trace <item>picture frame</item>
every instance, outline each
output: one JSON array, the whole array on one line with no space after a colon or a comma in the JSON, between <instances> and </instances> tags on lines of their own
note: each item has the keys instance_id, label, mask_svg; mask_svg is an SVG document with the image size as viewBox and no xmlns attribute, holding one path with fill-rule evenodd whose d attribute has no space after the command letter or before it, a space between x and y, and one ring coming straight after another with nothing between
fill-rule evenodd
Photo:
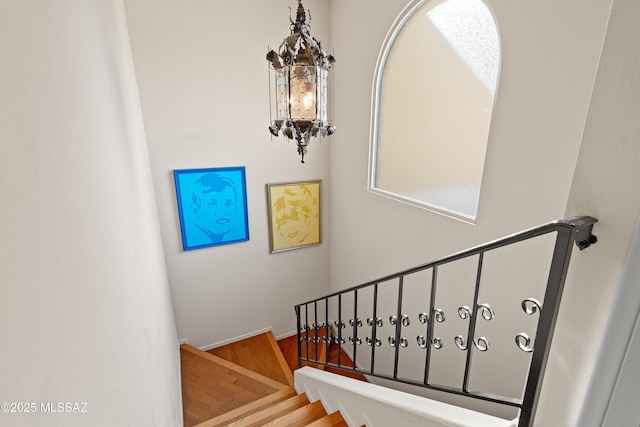
<instances>
[{"instance_id":1,"label":"picture frame","mask_svg":"<svg viewBox=\"0 0 640 427\"><path fill-rule=\"evenodd\" d=\"M183 169L174 170L174 177L183 249L184 251L248 241L249 236L245 166L232 167Z\"/></svg>"},{"instance_id":2,"label":"picture frame","mask_svg":"<svg viewBox=\"0 0 640 427\"><path fill-rule=\"evenodd\" d=\"M321 180L312 180L296 182L266 184L267 195L270 249L271 253L286 251L321 244Z\"/></svg>"}]
</instances>

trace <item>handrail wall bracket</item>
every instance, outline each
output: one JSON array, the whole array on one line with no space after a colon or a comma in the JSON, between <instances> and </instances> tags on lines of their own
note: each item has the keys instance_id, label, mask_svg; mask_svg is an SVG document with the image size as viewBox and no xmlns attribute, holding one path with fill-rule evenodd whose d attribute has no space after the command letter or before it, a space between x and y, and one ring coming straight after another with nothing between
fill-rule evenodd
<instances>
[{"instance_id":1,"label":"handrail wall bracket","mask_svg":"<svg viewBox=\"0 0 640 427\"><path fill-rule=\"evenodd\" d=\"M597 243L597 235L592 234L593 226L597 221L594 217L582 216L578 217L571 218L567 220L569 224L575 227L576 238L575 241L576 245L580 250L584 250L593 244Z\"/></svg>"}]
</instances>

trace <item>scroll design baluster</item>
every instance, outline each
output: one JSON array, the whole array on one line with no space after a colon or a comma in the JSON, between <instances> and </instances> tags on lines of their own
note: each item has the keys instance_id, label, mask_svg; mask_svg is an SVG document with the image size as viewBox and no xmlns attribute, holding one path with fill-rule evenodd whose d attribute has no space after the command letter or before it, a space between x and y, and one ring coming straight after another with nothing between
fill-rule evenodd
<instances>
[{"instance_id":1,"label":"scroll design baluster","mask_svg":"<svg viewBox=\"0 0 640 427\"><path fill-rule=\"evenodd\" d=\"M478 311L480 311L482 316L486 321L490 321L491 320L495 317L495 313L489 305L490 304L479 304L478 307Z\"/></svg>"},{"instance_id":2,"label":"scroll design baluster","mask_svg":"<svg viewBox=\"0 0 640 427\"><path fill-rule=\"evenodd\" d=\"M297 327L298 367L309 362L370 375L379 378L503 405L518 409L518 426L533 427L542 381L549 356L549 351L572 250L575 244L581 251L597 240L592 234L593 225L597 220L590 217L578 217L556 221L459 252L446 257L321 297L295 306ZM522 310L529 316L534 316L530 323L535 323L535 333L524 328L519 335L511 334L520 350L531 355L527 357L530 361L521 396L501 396L482 390L471 390L470 380L477 351L489 351L489 341L479 333L485 321L491 321L496 315L489 304L480 304L481 286L487 279L482 277L484 256L501 248L547 235L555 238L544 297L544 312L540 302L532 298L522 300ZM443 348L443 341L436 335L441 332L436 327L445 320L444 312L436 307L439 268L462 260L477 261L474 293L467 306L458 307L458 315L469 329L453 339L457 347L465 352L463 384L445 385L434 383L429 375L435 368L433 350ZM424 314L419 312L414 319L403 313L404 280L411 277L411 281L424 283L426 289ZM402 348L412 344L408 331L412 327L418 327L417 345L424 350L424 372L411 372L412 377L400 376L401 363L408 363ZM352 346L352 357L348 363L341 363L341 351L336 366L327 359L317 361L319 345L313 346L314 339L328 339L343 345L347 337ZM355 357L363 351L370 354L370 367L362 370ZM387 291L383 302L378 297L379 284L392 292L397 290L397 298L391 298ZM384 355L385 369L376 368L376 355ZM389 355L394 356L393 373L389 372ZM373 303L371 307L359 312L371 299ZM377 348L386 346L387 337L392 349ZM328 325L330 310L334 317ZM384 310L392 310L383 316ZM315 351L315 359L309 355ZM369 294L373 288L373 299Z\"/></svg>"},{"instance_id":3,"label":"scroll design baluster","mask_svg":"<svg viewBox=\"0 0 640 427\"><path fill-rule=\"evenodd\" d=\"M438 323L443 323L446 321L446 317L444 311L440 309L434 309L432 318ZM416 336L417 345L422 349L426 349L428 346L427 338L423 335ZM443 346L442 338L438 337L434 337L431 341L432 347L436 349L441 349ZM419 322L423 324L428 324L430 320L427 313L421 312L423 313L419 313L418 318Z\"/></svg>"},{"instance_id":4,"label":"scroll design baluster","mask_svg":"<svg viewBox=\"0 0 640 427\"><path fill-rule=\"evenodd\" d=\"M383 325L383 319L378 317L378 318L375 319L375 323L377 327L382 327ZM367 318L367 325L371 327L374 323L374 319L370 318Z\"/></svg>"},{"instance_id":5,"label":"scroll design baluster","mask_svg":"<svg viewBox=\"0 0 640 427\"><path fill-rule=\"evenodd\" d=\"M471 310L468 306L461 306L458 310L458 314L460 318L464 320L467 319L471 319L472 315ZM461 335L457 335L454 339L455 344L459 349L464 351L468 349L467 343L465 342L465 338Z\"/></svg>"},{"instance_id":6,"label":"scroll design baluster","mask_svg":"<svg viewBox=\"0 0 640 427\"><path fill-rule=\"evenodd\" d=\"M533 315L538 312L542 312L542 303L534 298L527 298L522 301L521 306L524 312L528 315ZM516 335L515 340L516 345L525 353L529 353L533 352L532 340L527 333L523 332Z\"/></svg>"},{"instance_id":7,"label":"scroll design baluster","mask_svg":"<svg viewBox=\"0 0 640 427\"><path fill-rule=\"evenodd\" d=\"M361 345L362 343L362 339L359 337L354 340L353 336L349 336L349 342L352 346L355 342L357 345Z\"/></svg>"},{"instance_id":8,"label":"scroll design baluster","mask_svg":"<svg viewBox=\"0 0 640 427\"><path fill-rule=\"evenodd\" d=\"M395 348L398 344L396 341L395 337L389 336L388 339L389 345L393 348ZM406 338L402 337L399 342L400 347L404 348L408 346L408 341Z\"/></svg>"},{"instance_id":9,"label":"scroll design baluster","mask_svg":"<svg viewBox=\"0 0 640 427\"><path fill-rule=\"evenodd\" d=\"M332 342L333 340L331 336L331 330L330 332L331 323L327 321L326 322L322 322L320 325L321 328L323 328L323 334L321 340L322 343L328 344Z\"/></svg>"},{"instance_id":10,"label":"scroll design baluster","mask_svg":"<svg viewBox=\"0 0 640 427\"><path fill-rule=\"evenodd\" d=\"M393 336L389 336L388 338L388 342L391 347L394 348L395 348L396 344L396 338ZM397 316L393 315L392 314L389 318L389 321L390 325L394 326L397 325Z\"/></svg>"},{"instance_id":11,"label":"scroll design baluster","mask_svg":"<svg viewBox=\"0 0 640 427\"><path fill-rule=\"evenodd\" d=\"M350 319L349 321L349 325L355 329L359 328L363 326L363 322L361 318L356 318L354 319ZM354 338L354 336L349 336L348 338L349 342L352 346L355 342L355 344L360 345L362 344L362 340L360 337Z\"/></svg>"},{"instance_id":12,"label":"scroll design baluster","mask_svg":"<svg viewBox=\"0 0 640 427\"><path fill-rule=\"evenodd\" d=\"M374 318L367 318L366 322L368 326L374 328L378 328L382 327L384 323L382 318L378 317ZM373 337L367 336L366 338L366 342L368 346L372 346L375 344L376 347L381 347L382 343L381 339L376 337L374 341ZM373 333L373 328L372 331Z\"/></svg>"},{"instance_id":13,"label":"scroll design baluster","mask_svg":"<svg viewBox=\"0 0 640 427\"><path fill-rule=\"evenodd\" d=\"M495 313L488 303L477 304L477 313L479 313L484 320L489 321L495 318ZM476 349L482 352L486 352L490 347L488 339L485 337L478 337L473 343ZM461 306L458 310L459 317L464 320L468 319L472 321L473 314L471 309L467 306ZM469 347L464 336L459 335L454 338L455 345L461 350L467 351Z\"/></svg>"},{"instance_id":14,"label":"scroll design baluster","mask_svg":"<svg viewBox=\"0 0 640 427\"><path fill-rule=\"evenodd\" d=\"M411 322L409 316L405 314L401 314L399 321L397 316L393 315L389 316L389 323L393 326L399 327L400 328L409 326ZM396 345L400 344L400 347L405 348L408 346L408 340L404 337L400 337L398 344L395 336L388 336L388 342L391 347L396 347ZM382 326L382 319L378 319L379 326Z\"/></svg>"},{"instance_id":15,"label":"scroll design baluster","mask_svg":"<svg viewBox=\"0 0 640 427\"><path fill-rule=\"evenodd\" d=\"M300 337L300 342L310 342L309 332L311 328L309 324L302 324L299 329L301 334Z\"/></svg>"},{"instance_id":16,"label":"scroll design baluster","mask_svg":"<svg viewBox=\"0 0 640 427\"><path fill-rule=\"evenodd\" d=\"M345 328L346 326L345 322L343 321L335 321L334 323L335 325L339 330L335 337L334 338L334 342L339 345L345 344L345 342L346 342L344 338L342 338L342 334L341 330Z\"/></svg>"},{"instance_id":17,"label":"scroll design baluster","mask_svg":"<svg viewBox=\"0 0 640 427\"><path fill-rule=\"evenodd\" d=\"M401 318L401 322L402 326L406 327L410 325L410 320L409 316L405 315L402 315Z\"/></svg>"},{"instance_id":18,"label":"scroll design baluster","mask_svg":"<svg viewBox=\"0 0 640 427\"><path fill-rule=\"evenodd\" d=\"M331 334L329 328L331 327L331 323L329 322L323 322L317 325L319 326L316 328L322 332L322 334L318 336L318 341L316 342L321 343L328 344L333 341L333 338L331 338Z\"/></svg>"},{"instance_id":19,"label":"scroll design baluster","mask_svg":"<svg viewBox=\"0 0 640 427\"><path fill-rule=\"evenodd\" d=\"M320 342L320 337L316 335L318 331L321 326L321 325L314 323L312 323L308 329L308 330L312 330L314 331L313 335L309 338L308 337L307 342L311 342L317 344Z\"/></svg>"},{"instance_id":20,"label":"scroll design baluster","mask_svg":"<svg viewBox=\"0 0 640 427\"><path fill-rule=\"evenodd\" d=\"M373 340L371 337L367 336L366 338L366 342L368 346L372 346L373 344ZM380 347L382 345L382 341L378 338L376 338L375 341L375 345L376 347Z\"/></svg>"}]
</instances>

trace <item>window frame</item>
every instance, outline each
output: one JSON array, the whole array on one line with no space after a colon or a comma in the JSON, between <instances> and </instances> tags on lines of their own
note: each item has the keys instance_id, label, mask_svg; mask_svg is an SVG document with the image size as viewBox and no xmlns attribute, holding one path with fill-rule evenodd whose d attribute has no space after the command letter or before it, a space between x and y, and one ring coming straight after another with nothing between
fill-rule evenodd
<instances>
[{"instance_id":1,"label":"window frame","mask_svg":"<svg viewBox=\"0 0 640 427\"><path fill-rule=\"evenodd\" d=\"M481 178L478 193L478 202L475 216L465 214L452 209L379 188L375 186L378 157L378 148L380 113L380 104L381 88L384 75L384 70L391 51L398 36L406 24L420 8L435 0L412 0L400 13L390 28L383 42L376 64L372 88L371 123L369 143L369 155L367 185L367 191L391 199L474 225L477 220L483 179ZM486 143L488 147L492 125L494 118L493 113L497 98L500 78L502 53L500 34L496 15L486 0L477 0L483 3L492 17L498 40L498 58L496 82L493 98L492 114L489 118L487 139ZM486 163L486 149L485 151L483 161L483 177Z\"/></svg>"}]
</instances>

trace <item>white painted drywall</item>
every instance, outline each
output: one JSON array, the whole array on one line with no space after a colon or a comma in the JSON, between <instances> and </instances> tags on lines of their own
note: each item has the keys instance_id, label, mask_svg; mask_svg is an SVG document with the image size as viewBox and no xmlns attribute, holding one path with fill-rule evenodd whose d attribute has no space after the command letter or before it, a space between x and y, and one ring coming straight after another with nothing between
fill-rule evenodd
<instances>
[{"instance_id":1,"label":"white painted drywall","mask_svg":"<svg viewBox=\"0 0 640 427\"><path fill-rule=\"evenodd\" d=\"M332 290L355 284L497 237L573 213L605 215L596 233L609 235L604 205L619 201L611 186L619 177L604 180L598 194L615 194L612 199L602 198L592 205L567 207L567 201L581 188L588 194L597 184L573 178L575 165L589 170L587 158L596 161L601 153L578 158L611 1L583 1L516 3L506 0L487 1L496 16L502 43L502 70L488 149L477 226L466 224L369 194L366 187L371 91L375 62L387 30L406 2L399 0L315 2L307 3L315 19L311 31L333 49L338 60L335 72L335 116L339 131L328 144L312 146L306 166L298 164L293 145L270 140L262 123L268 123L264 51L280 43L288 24L288 2L217 3L135 0L125 1L141 95L170 280L180 337L202 346L272 326L277 335L291 330L293 302L324 293L329 265ZM177 168L247 165L251 242L184 253L181 249L171 170ZM324 179L324 243L320 246L284 254L268 255L264 183L313 178ZM554 404L542 402L541 419L553 420L554 425L571 425L575 419L590 371L588 355L567 366L552 358L549 367L572 379L546 395ZM584 310L595 300L606 306L590 322L598 325L614 290L597 288L598 277L612 278L624 261L624 241L616 240L616 252L606 255L611 267L598 274L594 248L575 255L590 260L584 274L591 283L587 294L569 280L567 300L573 300ZM558 326L576 347L587 351L600 341L602 330L585 338L575 333L584 315L570 308ZM631 169L617 157L598 172L604 176L612 170L626 175ZM600 119L606 122L608 105L613 101L604 99ZM626 224L613 234L626 237ZM253 316L237 315L245 307ZM328 24L331 15L331 38Z\"/></svg>"},{"instance_id":2,"label":"white painted drywall","mask_svg":"<svg viewBox=\"0 0 640 427\"><path fill-rule=\"evenodd\" d=\"M336 120L340 119L342 132L336 133L332 151L332 182L340 183L332 188L332 216L341 220L332 222L332 288L337 289L423 262L484 241L563 217L585 121L608 16L610 1L584 3L576 0L559 3L548 0L532 3L518 3L502 0L486 1L495 14L502 44L502 66L488 147L477 226L467 224L379 197L366 191L371 96L374 68L386 32L407 2L402 0L334 2L332 6L332 36L337 56L342 52L346 64L336 79Z\"/></svg>"},{"instance_id":3,"label":"white painted drywall","mask_svg":"<svg viewBox=\"0 0 640 427\"><path fill-rule=\"evenodd\" d=\"M630 344L611 400L603 426L608 427L616 427L626 425L633 426L640 425L640 408L637 404L637 398L640 393L640 317L638 317Z\"/></svg>"},{"instance_id":4,"label":"white painted drywall","mask_svg":"<svg viewBox=\"0 0 640 427\"><path fill-rule=\"evenodd\" d=\"M337 57L346 57L345 71L336 80L336 121L342 126L334 138L331 154L332 202L331 255L331 286L334 291L371 280L511 233L572 214L600 215L600 206L588 205L567 209L580 148L610 9L611 1L515 2L504 0L485 1L495 14L502 45L502 61L495 108L493 113L477 221L475 226L389 200L367 192L366 186L372 80L377 57L387 30L407 2L403 0L368 1L356 0L332 2L332 38ZM547 422L536 425L573 426L586 385L581 377L574 383L565 379L545 398L554 400L553 406L543 402ZM603 318L610 292L598 289L595 254L575 252L574 260L584 256L590 260L591 299L602 299L605 308L593 317ZM585 337L574 311L568 327L576 337L571 340L586 353L599 342L603 332ZM589 377L588 355L572 360L569 373ZM568 298L582 300L575 281L567 285L574 290ZM556 358L550 362L552 372L565 369ZM611 256L623 262L625 251ZM607 191L612 192L612 181L607 181ZM597 233L606 234L606 229L598 228ZM561 316L560 322L567 322L567 316ZM562 353L566 357L573 357L573 353Z\"/></svg>"},{"instance_id":5,"label":"white painted drywall","mask_svg":"<svg viewBox=\"0 0 640 427\"><path fill-rule=\"evenodd\" d=\"M50 2L26 0L0 2L0 216L0 402L34 403L35 413L4 413L0 413L0 424L7 426L178 426L182 423L178 345L161 243L150 169L123 8L121 0ZM79 413L44 413L43 408L57 410L60 402L63 409L87 411Z\"/></svg>"},{"instance_id":6,"label":"white painted drywall","mask_svg":"<svg viewBox=\"0 0 640 427\"><path fill-rule=\"evenodd\" d=\"M376 76L374 99L375 116L372 120L371 183L372 191L383 190L385 195L410 198L447 211L465 215L471 222L475 219L500 62L499 38L492 15L481 0L451 0L444 2L413 2L396 22L379 57L380 67Z\"/></svg>"},{"instance_id":7,"label":"white painted drywall","mask_svg":"<svg viewBox=\"0 0 640 427\"><path fill-rule=\"evenodd\" d=\"M634 425L628 421L636 417L640 422L640 407L634 404L640 391L640 285L640 223L638 223L624 268L607 323L607 332L602 340L595 366L578 424L585 427L601 427L606 415L608 426Z\"/></svg>"},{"instance_id":8,"label":"white painted drywall","mask_svg":"<svg viewBox=\"0 0 640 427\"><path fill-rule=\"evenodd\" d=\"M583 398L584 384L591 382L577 426L593 427L601 425L612 388L630 339L640 306L640 293L638 287L638 237L632 238L640 215L640 193L637 186L640 181L640 103L640 59L636 42L640 34L637 23L640 18L640 3L632 0L614 0L602 56L570 198L567 209L568 214L588 209L601 220L597 227L600 240L594 251L577 260L572 271L574 282L567 288L564 310L565 316L560 318L556 343L558 361L552 369L548 388L553 390L555 384L569 384L568 389L577 401ZM631 418L636 407L610 414L611 425L636 427L638 423L622 422ZM558 405L551 398L547 404L556 410ZM637 402L637 394L631 400ZM630 362L629 371L634 371ZM622 408L617 405L614 412Z\"/></svg>"},{"instance_id":9,"label":"white painted drywall","mask_svg":"<svg viewBox=\"0 0 640 427\"><path fill-rule=\"evenodd\" d=\"M268 63L265 58L268 48L277 48L290 33L290 7L294 20L297 3L289 0L265 1L219 2L195 0L124 0L127 16L156 192L167 266L179 337L198 347L207 347L269 328L278 336L295 332L294 304L325 294L329 290L330 208L329 156L332 139L311 142L305 164L301 164L294 143L270 138ZM250 241L183 252L172 170L227 166L246 166ZM274 254L269 253L266 183L322 179L322 245ZM311 17L311 34L321 40L325 49L332 50L329 34L329 1L314 0L303 2ZM337 57L336 71L345 59Z\"/></svg>"}]
</instances>

